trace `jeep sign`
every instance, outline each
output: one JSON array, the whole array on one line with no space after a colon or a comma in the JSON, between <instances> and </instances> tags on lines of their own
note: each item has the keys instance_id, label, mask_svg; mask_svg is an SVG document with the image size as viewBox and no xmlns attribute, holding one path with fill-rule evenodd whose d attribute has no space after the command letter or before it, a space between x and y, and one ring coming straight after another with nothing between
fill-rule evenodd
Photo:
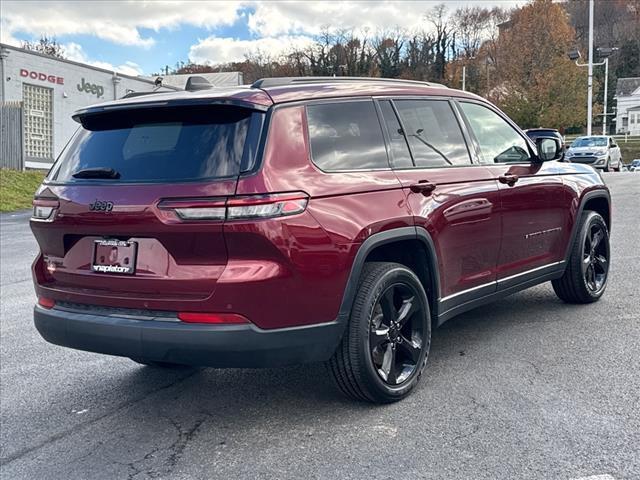
<instances>
[{"instance_id":1,"label":"jeep sign","mask_svg":"<svg viewBox=\"0 0 640 480\"><path fill-rule=\"evenodd\" d=\"M104 87L96 84L87 83L83 77L81 83L77 85L78 90L82 92L82 91L96 95L97 97L101 97L104 92Z\"/></svg>"}]
</instances>

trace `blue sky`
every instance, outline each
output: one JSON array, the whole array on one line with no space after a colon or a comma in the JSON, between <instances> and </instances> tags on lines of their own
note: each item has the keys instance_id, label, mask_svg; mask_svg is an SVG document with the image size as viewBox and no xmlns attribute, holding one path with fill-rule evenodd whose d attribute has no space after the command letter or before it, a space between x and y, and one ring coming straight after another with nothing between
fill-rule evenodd
<instances>
[{"instance_id":1,"label":"blue sky","mask_svg":"<svg viewBox=\"0 0 640 480\"><path fill-rule=\"evenodd\" d=\"M375 1L323 2L301 1L138 1L24 1L2 0L0 30L2 42L20 46L20 41L37 39L42 35L54 36L64 47L68 58L130 74L152 74L167 65L172 67L179 61L193 60L197 62L214 64L243 59L246 54L259 51L276 58L292 48L307 46L322 28L328 26L339 29L367 30L370 34L396 28L411 30L428 30L429 26L423 15L439 3L444 3L451 12L460 6L471 5L514 7L525 1L489 0L481 2L472 0L428 1Z\"/></svg>"}]
</instances>

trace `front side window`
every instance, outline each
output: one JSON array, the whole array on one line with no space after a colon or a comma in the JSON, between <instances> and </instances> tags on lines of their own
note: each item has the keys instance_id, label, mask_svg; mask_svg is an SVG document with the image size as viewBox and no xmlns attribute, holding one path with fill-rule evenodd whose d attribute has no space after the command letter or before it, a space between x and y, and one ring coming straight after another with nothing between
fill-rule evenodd
<instances>
[{"instance_id":1,"label":"front side window","mask_svg":"<svg viewBox=\"0 0 640 480\"><path fill-rule=\"evenodd\" d=\"M526 142L509 123L496 113L485 106L473 103L461 102L460 105L480 146L480 158L483 163L518 163L531 161L529 150Z\"/></svg>"},{"instance_id":2,"label":"front side window","mask_svg":"<svg viewBox=\"0 0 640 480\"><path fill-rule=\"evenodd\" d=\"M451 106L447 100L396 100L394 102L402 123L407 140L411 149L416 167L439 167L455 165L470 165L471 161L463 135Z\"/></svg>"},{"instance_id":3,"label":"front side window","mask_svg":"<svg viewBox=\"0 0 640 480\"><path fill-rule=\"evenodd\" d=\"M322 171L341 171L389 168L388 159L381 127L373 101L355 101L338 103L307 105L308 128L312 160Z\"/></svg>"}]
</instances>

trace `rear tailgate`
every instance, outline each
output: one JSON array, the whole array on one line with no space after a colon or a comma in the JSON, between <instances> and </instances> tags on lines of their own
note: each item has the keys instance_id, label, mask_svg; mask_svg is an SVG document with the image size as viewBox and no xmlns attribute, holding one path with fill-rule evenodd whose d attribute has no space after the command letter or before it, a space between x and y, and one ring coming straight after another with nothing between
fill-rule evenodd
<instances>
[{"instance_id":1,"label":"rear tailgate","mask_svg":"<svg viewBox=\"0 0 640 480\"><path fill-rule=\"evenodd\" d=\"M34 264L34 276L40 293L60 301L121 307L169 310L199 310L211 295L227 262L227 251L222 229L224 218L182 223L176 211L159 208L162 201L186 199L213 201L234 195L238 177L249 156L255 154L263 114L246 108L223 106L199 106L110 112L82 119L83 126L60 157L37 194L35 204L54 206L51 218L32 219L31 227L42 252Z\"/></svg>"}]
</instances>

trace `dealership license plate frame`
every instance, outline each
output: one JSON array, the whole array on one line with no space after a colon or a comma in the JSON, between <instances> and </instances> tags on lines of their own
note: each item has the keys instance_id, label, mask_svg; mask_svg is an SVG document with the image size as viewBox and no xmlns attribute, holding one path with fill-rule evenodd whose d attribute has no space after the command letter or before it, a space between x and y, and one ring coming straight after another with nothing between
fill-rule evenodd
<instances>
[{"instance_id":1,"label":"dealership license plate frame","mask_svg":"<svg viewBox=\"0 0 640 480\"><path fill-rule=\"evenodd\" d=\"M93 249L93 253L91 265L91 269L94 273L109 274L134 275L136 271L137 256L138 250L138 243L134 241L106 238L102 239L94 240ZM125 259L129 256L129 262L123 265L119 262L121 258ZM100 255L107 255L106 260L98 262ZM110 258L114 248L116 249L115 259ZM108 250L108 252L102 252L101 249Z\"/></svg>"}]
</instances>

